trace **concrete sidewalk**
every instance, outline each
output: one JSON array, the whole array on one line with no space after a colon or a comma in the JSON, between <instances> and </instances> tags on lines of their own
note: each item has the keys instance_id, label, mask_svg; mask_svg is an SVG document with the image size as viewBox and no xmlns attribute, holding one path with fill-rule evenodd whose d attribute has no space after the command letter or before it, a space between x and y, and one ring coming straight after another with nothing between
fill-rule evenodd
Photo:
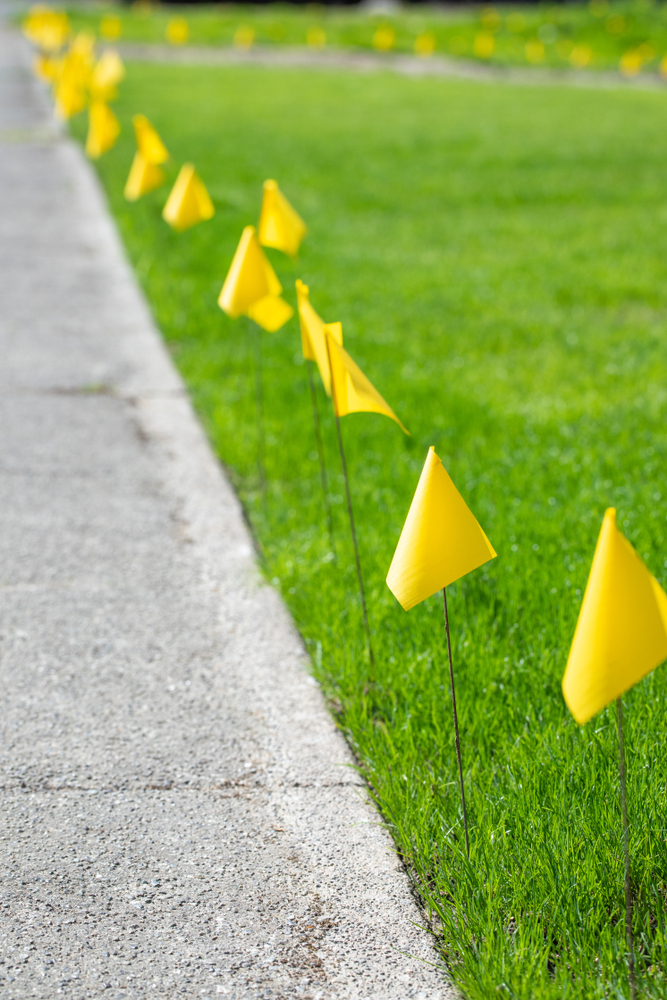
<instances>
[{"instance_id":1,"label":"concrete sidewalk","mask_svg":"<svg viewBox=\"0 0 667 1000\"><path fill-rule=\"evenodd\" d=\"M440 972L403 871L353 769L349 751L325 711L319 690L306 671L303 644L277 594L259 579L239 505L211 452L124 259L91 171L76 147L52 126L45 96L28 71L28 51L16 34L0 32L0 511L1 791L0 814L0 993L3 998L182 997L275 998L446 998L454 995Z\"/></svg>"}]
</instances>

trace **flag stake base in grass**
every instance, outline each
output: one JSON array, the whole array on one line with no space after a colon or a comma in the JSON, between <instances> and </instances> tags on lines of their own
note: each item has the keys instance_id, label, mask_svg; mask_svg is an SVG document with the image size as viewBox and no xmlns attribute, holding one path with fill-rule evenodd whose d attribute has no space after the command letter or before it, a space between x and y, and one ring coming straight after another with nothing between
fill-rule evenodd
<instances>
[{"instance_id":1,"label":"flag stake base in grass","mask_svg":"<svg viewBox=\"0 0 667 1000\"><path fill-rule=\"evenodd\" d=\"M467 858L470 853L452 654L446 593L446 587L496 556L495 552L484 532L458 491L432 446L428 453L386 580L389 588L406 612L442 589L444 618L450 675L455 741Z\"/></svg>"},{"instance_id":2,"label":"flag stake base in grass","mask_svg":"<svg viewBox=\"0 0 667 1000\"><path fill-rule=\"evenodd\" d=\"M329 497L327 476L322 439L316 388L312 372L312 361L308 358L307 365L312 407L314 426L318 452L321 480L331 551L335 562L336 556L331 505Z\"/></svg>"},{"instance_id":3,"label":"flag stake base in grass","mask_svg":"<svg viewBox=\"0 0 667 1000\"><path fill-rule=\"evenodd\" d=\"M628 820L626 778L622 700L619 696L617 700L617 712L619 751L619 779L623 829L624 863L625 926L628 955L630 992L631 1000L635 1000L636 995L635 972L632 920L632 897L630 873L629 842L629 825Z\"/></svg>"},{"instance_id":4,"label":"flag stake base in grass","mask_svg":"<svg viewBox=\"0 0 667 1000\"><path fill-rule=\"evenodd\" d=\"M345 487L351 534L354 548L357 575L362 607L364 626L367 642L371 672L370 680L374 682L374 658L371 640L363 582L361 567L358 548L347 470L339 417L335 413L336 428Z\"/></svg>"},{"instance_id":5,"label":"flag stake base in grass","mask_svg":"<svg viewBox=\"0 0 667 1000\"><path fill-rule=\"evenodd\" d=\"M443 586L443 606L449 665L452 700L456 752L458 765L462 810L467 858L470 854L466 804L465 799L462 764L458 723L452 655L446 594L446 588Z\"/></svg>"},{"instance_id":6,"label":"flag stake base in grass","mask_svg":"<svg viewBox=\"0 0 667 1000\"><path fill-rule=\"evenodd\" d=\"M629 849L629 836L622 698L623 694L667 658L667 595L617 526L616 509L608 508L605 513L582 602L562 684L565 701L576 721L582 726L598 712L616 700L619 749L619 782L623 828L625 927L631 1000L636 998L635 963L632 922L633 912Z\"/></svg>"}]
</instances>

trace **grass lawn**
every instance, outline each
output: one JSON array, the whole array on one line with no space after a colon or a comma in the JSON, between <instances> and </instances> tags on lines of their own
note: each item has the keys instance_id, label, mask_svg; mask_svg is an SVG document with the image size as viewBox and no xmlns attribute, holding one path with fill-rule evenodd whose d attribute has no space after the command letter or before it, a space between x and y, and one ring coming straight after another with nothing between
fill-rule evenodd
<instances>
[{"instance_id":1,"label":"grass lawn","mask_svg":"<svg viewBox=\"0 0 667 1000\"><path fill-rule=\"evenodd\" d=\"M369 49L379 42L378 28L390 30L383 33L385 45L399 52L413 52L417 38L426 34L435 51L457 57L471 58L500 65L540 64L557 67L617 68L624 55L623 70L633 76L645 67L655 72L667 50L667 5L641 0L595 0L591 3L489 7L441 10L415 5L390 16L374 14L352 8L330 8L313 4L299 7L277 2L259 6L225 4L205 6L160 6L140 1L130 7L105 4L72 7L69 11L74 28L103 32L110 13L120 19L121 41L164 41L168 22L175 16L187 18L191 44L231 44L239 27L251 30L251 40L263 45L305 45L310 34L310 44Z\"/></svg>"},{"instance_id":2,"label":"grass lawn","mask_svg":"<svg viewBox=\"0 0 667 1000\"><path fill-rule=\"evenodd\" d=\"M433 918L442 956L468 998L627 998L615 714L605 711L581 729L563 703L560 682L604 509L617 506L620 526L664 585L667 580L667 436L667 94L500 86L386 75L130 65L116 108L124 128L119 142L98 166L132 261L216 449L227 465L261 544L267 577L283 592L312 654L313 667ZM332 417L320 393L339 555L332 564L325 528L307 381L296 320L264 339L268 489L265 506L257 495L252 332L244 319L232 323L215 303L243 226L257 221L264 179L274 177L311 227L298 262L269 252L292 304L296 277L309 283L314 306L327 321L342 320L346 347L411 431L407 438L391 420L367 413L346 417L343 424L377 662L376 685L370 684ZM498 552L498 558L448 590L472 842L470 864L463 845L441 601L437 596L405 615L383 581L426 455L432 443ZM625 698L635 927L642 997L667 997L666 891L667 675L663 666ZM153 120L172 155L171 178L183 161L194 161L216 204L215 219L178 236L160 218L167 188L129 206L121 195L135 146L129 118L138 111ZM82 116L72 130L84 136Z\"/></svg>"}]
</instances>

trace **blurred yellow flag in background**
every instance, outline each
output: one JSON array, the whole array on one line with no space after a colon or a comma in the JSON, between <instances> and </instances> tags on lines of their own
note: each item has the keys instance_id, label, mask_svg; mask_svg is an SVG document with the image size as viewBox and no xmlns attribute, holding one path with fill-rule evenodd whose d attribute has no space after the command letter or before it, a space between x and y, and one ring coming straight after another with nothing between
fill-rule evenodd
<instances>
[{"instance_id":1,"label":"blurred yellow flag in background","mask_svg":"<svg viewBox=\"0 0 667 1000\"><path fill-rule=\"evenodd\" d=\"M296 284L297 300L301 334L303 356L307 360L314 360L317 364L326 394L331 396L331 378L329 362L324 330L325 324L314 309L309 300L309 288L301 281L297 279ZM331 324L330 329L334 336L340 336L338 343L342 345L342 329L341 324Z\"/></svg>"},{"instance_id":2,"label":"blurred yellow flag in background","mask_svg":"<svg viewBox=\"0 0 667 1000\"><path fill-rule=\"evenodd\" d=\"M276 332L293 314L293 310L280 296L282 287L272 267L257 240L254 226L245 227L218 299L218 306L233 319L245 314L269 332Z\"/></svg>"},{"instance_id":3,"label":"blurred yellow flag in background","mask_svg":"<svg viewBox=\"0 0 667 1000\"><path fill-rule=\"evenodd\" d=\"M148 119L144 115L138 114L132 118L138 150L145 161L151 164L161 164L169 160L169 155L159 135Z\"/></svg>"},{"instance_id":4,"label":"blurred yellow flag in background","mask_svg":"<svg viewBox=\"0 0 667 1000\"><path fill-rule=\"evenodd\" d=\"M495 552L484 532L458 491L435 451L431 446L386 579L387 585L406 612L428 597L495 557Z\"/></svg>"},{"instance_id":5,"label":"blurred yellow flag in background","mask_svg":"<svg viewBox=\"0 0 667 1000\"><path fill-rule=\"evenodd\" d=\"M143 115L137 114L132 118L138 150L135 155L124 191L125 198L130 201L135 201L140 197L161 185L167 179L159 165L169 160L169 155L159 135L147 118Z\"/></svg>"},{"instance_id":6,"label":"blurred yellow flag in background","mask_svg":"<svg viewBox=\"0 0 667 1000\"><path fill-rule=\"evenodd\" d=\"M89 110L89 127L85 149L88 156L96 159L113 147L120 133L120 125L113 111L104 102L92 101Z\"/></svg>"},{"instance_id":7,"label":"blurred yellow flag in background","mask_svg":"<svg viewBox=\"0 0 667 1000\"><path fill-rule=\"evenodd\" d=\"M37 77L45 82L51 83L55 81L60 71L60 67L61 63L60 59L41 54L36 56L33 62L33 68Z\"/></svg>"},{"instance_id":8,"label":"blurred yellow flag in background","mask_svg":"<svg viewBox=\"0 0 667 1000\"><path fill-rule=\"evenodd\" d=\"M667 595L617 527L615 508L606 511L594 556L563 680L563 693L569 709L578 723L584 724L596 713L621 695L667 658Z\"/></svg>"},{"instance_id":9,"label":"blurred yellow flag in background","mask_svg":"<svg viewBox=\"0 0 667 1000\"><path fill-rule=\"evenodd\" d=\"M281 250L290 256L295 256L307 231L306 225L279 189L277 183L273 180L268 180L264 183L263 192L263 199L258 228L258 240L261 245Z\"/></svg>"},{"instance_id":10,"label":"blurred yellow flag in background","mask_svg":"<svg viewBox=\"0 0 667 1000\"><path fill-rule=\"evenodd\" d=\"M109 40L114 40L120 38L122 33L122 23L120 18L115 15L107 15L102 18L100 25L100 33L103 38Z\"/></svg>"},{"instance_id":11,"label":"blurred yellow flag in background","mask_svg":"<svg viewBox=\"0 0 667 1000\"><path fill-rule=\"evenodd\" d=\"M197 175L193 164L185 164L181 169L163 210L163 219L177 231L182 231L200 222L212 218L215 213L214 207L205 185Z\"/></svg>"},{"instance_id":12,"label":"blurred yellow flag in background","mask_svg":"<svg viewBox=\"0 0 667 1000\"><path fill-rule=\"evenodd\" d=\"M83 111L87 103L87 96L83 85L72 79L69 74L63 74L62 69L55 85L54 94L56 115L65 121Z\"/></svg>"},{"instance_id":13,"label":"blurred yellow flag in background","mask_svg":"<svg viewBox=\"0 0 667 1000\"><path fill-rule=\"evenodd\" d=\"M70 33L70 24L66 13L54 11L43 5L32 7L29 15L23 22L23 31L26 36L43 50L50 52L56 52L65 45Z\"/></svg>"},{"instance_id":14,"label":"blurred yellow flag in background","mask_svg":"<svg viewBox=\"0 0 667 1000\"><path fill-rule=\"evenodd\" d=\"M117 96L116 86L123 80L125 73L125 67L118 52L110 49L105 51L94 66L90 81L90 89L94 99L109 100Z\"/></svg>"},{"instance_id":15,"label":"blurred yellow flag in background","mask_svg":"<svg viewBox=\"0 0 667 1000\"><path fill-rule=\"evenodd\" d=\"M166 37L169 43L175 45L185 44L189 36L189 29L188 22L183 17L172 17L168 22L166 30Z\"/></svg>"},{"instance_id":16,"label":"blurred yellow flag in background","mask_svg":"<svg viewBox=\"0 0 667 1000\"><path fill-rule=\"evenodd\" d=\"M145 160L141 153L137 152L134 157L129 175L124 190L124 195L127 201L135 201L145 194L158 187L165 181L166 176L163 170L155 164Z\"/></svg>"},{"instance_id":17,"label":"blurred yellow flag in background","mask_svg":"<svg viewBox=\"0 0 667 1000\"><path fill-rule=\"evenodd\" d=\"M342 346L342 327L340 323L324 324L324 330L330 363L333 402L335 414L340 417L356 412L372 412L386 415L396 422L406 434L410 434L372 384Z\"/></svg>"}]
</instances>

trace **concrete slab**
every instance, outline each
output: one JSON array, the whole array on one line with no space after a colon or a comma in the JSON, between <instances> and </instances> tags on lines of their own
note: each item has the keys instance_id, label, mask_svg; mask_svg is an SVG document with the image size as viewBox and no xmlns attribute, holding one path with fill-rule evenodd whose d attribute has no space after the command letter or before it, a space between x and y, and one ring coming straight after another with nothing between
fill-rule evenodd
<instances>
[{"instance_id":1,"label":"concrete slab","mask_svg":"<svg viewBox=\"0 0 667 1000\"><path fill-rule=\"evenodd\" d=\"M306 667L304 647L278 595L259 578L239 505L202 432L123 256L92 172L76 147L52 126L43 93L28 71L28 51L16 34L0 30L0 449L0 763L0 992L4 999L179 996L245 998L446 998L454 995L440 971L405 875Z\"/></svg>"}]
</instances>

